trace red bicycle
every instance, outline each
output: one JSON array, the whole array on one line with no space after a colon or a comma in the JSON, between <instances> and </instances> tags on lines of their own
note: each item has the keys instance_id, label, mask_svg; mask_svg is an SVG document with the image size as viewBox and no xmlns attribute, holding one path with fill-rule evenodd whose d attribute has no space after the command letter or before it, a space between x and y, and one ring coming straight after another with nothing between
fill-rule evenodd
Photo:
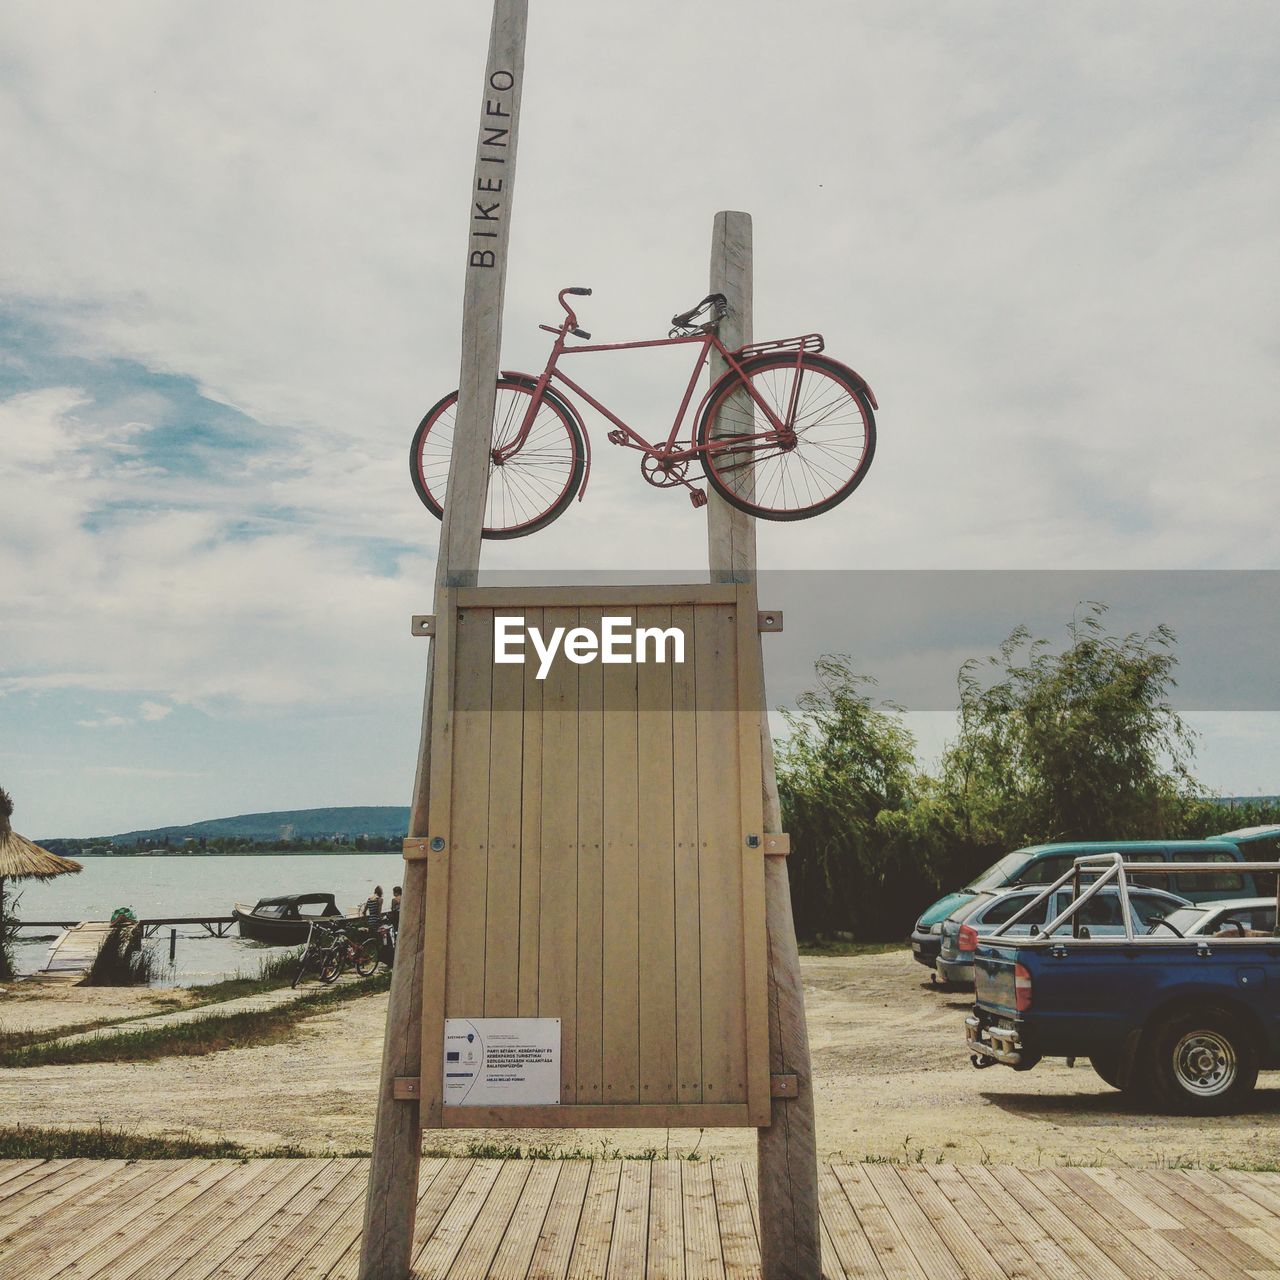
<instances>
[{"instance_id":1,"label":"red bicycle","mask_svg":"<svg viewBox=\"0 0 1280 1280\"><path fill-rule=\"evenodd\" d=\"M689 465L696 458L712 488L732 505L758 518L789 521L824 513L846 499L864 478L875 452L874 393L860 374L823 354L823 337L815 333L727 350L718 338L718 324L727 311L723 294L710 295L689 311L673 317L668 338L623 343L568 346L570 336L590 343L566 295L590 296L589 288L565 288L557 296L567 315L559 326L539 325L556 338L542 375L503 371L498 381L492 431L490 476L482 536L494 539L518 538L544 528L585 492L590 470L590 443L580 412L552 381L576 393L614 425L607 437L611 443L640 451L642 477L658 488L687 487L695 508L706 504L706 494L689 481ZM558 367L564 355L682 345L696 346L697 358L668 436L657 444L648 441ZM410 471L417 494L437 519L443 515L458 396L455 391L434 405L416 429L410 452ZM693 437L680 437L699 376L715 349L729 367L698 403Z\"/></svg>"}]
</instances>

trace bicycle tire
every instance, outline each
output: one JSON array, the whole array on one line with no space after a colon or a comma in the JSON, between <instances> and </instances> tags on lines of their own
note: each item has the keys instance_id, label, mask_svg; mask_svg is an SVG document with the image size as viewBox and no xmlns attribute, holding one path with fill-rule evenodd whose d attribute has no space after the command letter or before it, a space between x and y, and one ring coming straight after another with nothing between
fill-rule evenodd
<instances>
[{"instance_id":1,"label":"bicycle tire","mask_svg":"<svg viewBox=\"0 0 1280 1280\"><path fill-rule=\"evenodd\" d=\"M327 984L334 982L341 974L345 967L345 959L340 949L336 948L326 954L320 967L319 976L321 981Z\"/></svg>"},{"instance_id":2,"label":"bicycle tire","mask_svg":"<svg viewBox=\"0 0 1280 1280\"><path fill-rule=\"evenodd\" d=\"M308 953L304 953L300 960L299 966L291 984L296 989L310 966L310 957Z\"/></svg>"},{"instance_id":3,"label":"bicycle tire","mask_svg":"<svg viewBox=\"0 0 1280 1280\"><path fill-rule=\"evenodd\" d=\"M370 939L356 944L354 955L354 967L357 974L361 977L369 977L375 973L379 962L376 943Z\"/></svg>"},{"instance_id":4,"label":"bicycle tire","mask_svg":"<svg viewBox=\"0 0 1280 1280\"><path fill-rule=\"evenodd\" d=\"M564 512L580 489L585 470L585 440L575 415L557 394L546 391L525 445L500 467L491 458L482 537L501 540L526 536L546 527ZM442 520L458 396L456 391L440 399L423 418L413 437L410 452L410 475L419 498L431 513ZM520 427L537 379L506 375L498 379L492 437L494 449L514 437Z\"/></svg>"},{"instance_id":5,"label":"bicycle tire","mask_svg":"<svg viewBox=\"0 0 1280 1280\"><path fill-rule=\"evenodd\" d=\"M796 443L791 448L755 441L700 454L703 470L711 487L729 504L758 518L780 521L803 520L830 510L850 496L866 476L875 454L876 430L871 401L856 375L838 362L805 352L799 362L801 383L796 393ZM728 404L734 393L744 393L744 378L731 369L712 389L697 427L696 444L702 449L714 438L732 437L737 423L744 438L752 435L758 406L745 393L738 404ZM767 405L785 420L797 367L797 357L784 351L760 356L742 364L742 372ZM725 420L717 436L712 435L721 411Z\"/></svg>"}]
</instances>

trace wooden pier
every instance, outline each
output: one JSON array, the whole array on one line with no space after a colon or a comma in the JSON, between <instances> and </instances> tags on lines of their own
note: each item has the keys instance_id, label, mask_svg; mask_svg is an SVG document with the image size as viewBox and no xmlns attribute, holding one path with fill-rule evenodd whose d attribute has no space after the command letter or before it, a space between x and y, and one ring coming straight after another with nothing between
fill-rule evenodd
<instances>
[{"instance_id":1,"label":"wooden pier","mask_svg":"<svg viewBox=\"0 0 1280 1280\"><path fill-rule=\"evenodd\" d=\"M988 1280L1040 1276L1061 1280L1280 1280L1280 1175L1222 1171L1143 1171L1097 1168L1020 1169L993 1166L824 1164L820 1169L823 1273L830 1280ZM368 1165L363 1159L142 1161L36 1160L0 1162L0 1276L48 1280L356 1280ZM738 1162L426 1159L422 1160L412 1273L416 1280L630 1280L753 1280L760 1275L755 1170Z\"/></svg>"}]
</instances>

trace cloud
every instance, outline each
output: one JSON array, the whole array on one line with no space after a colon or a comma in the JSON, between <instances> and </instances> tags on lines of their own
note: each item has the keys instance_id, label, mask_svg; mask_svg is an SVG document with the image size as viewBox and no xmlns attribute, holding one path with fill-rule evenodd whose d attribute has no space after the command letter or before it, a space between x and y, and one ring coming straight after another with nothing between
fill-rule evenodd
<instances>
[{"instance_id":1,"label":"cloud","mask_svg":"<svg viewBox=\"0 0 1280 1280\"><path fill-rule=\"evenodd\" d=\"M133 722L126 717L102 712L99 719L93 720L80 720L76 722L79 727L90 729L115 728L129 725Z\"/></svg>"},{"instance_id":2,"label":"cloud","mask_svg":"<svg viewBox=\"0 0 1280 1280\"><path fill-rule=\"evenodd\" d=\"M157 722L163 720L172 713L173 709L171 705L160 704L148 700L141 703L140 710L141 719L148 722Z\"/></svg>"}]
</instances>

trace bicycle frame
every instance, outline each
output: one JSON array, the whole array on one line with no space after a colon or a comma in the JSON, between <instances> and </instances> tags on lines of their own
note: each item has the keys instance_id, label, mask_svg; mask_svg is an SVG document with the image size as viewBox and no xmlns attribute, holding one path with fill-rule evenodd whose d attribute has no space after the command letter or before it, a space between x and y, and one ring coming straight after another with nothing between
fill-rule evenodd
<instances>
[{"instance_id":1,"label":"bicycle frame","mask_svg":"<svg viewBox=\"0 0 1280 1280\"><path fill-rule=\"evenodd\" d=\"M567 346L567 335L577 331L577 317L561 293L560 300L568 315L560 326L538 325L556 336L548 361L537 382L520 428L508 443L491 451L494 463L499 466L524 446L546 391L553 378L573 391L616 427L608 436L611 442L672 463L728 448L740 448L744 441L787 444L794 435L756 391L743 372L743 363L721 343L715 331L706 330L696 334L620 343ZM697 344L700 349L671 428L663 444L649 442L578 383L557 367L563 355ZM743 386L769 423L768 429L746 436L732 436L700 446L691 440L687 447L677 447L676 441L683 426L699 378L713 350L718 352L730 370L743 378ZM800 384L798 377L792 385L787 412L787 421L793 418ZM694 416L696 420L715 387L707 389ZM803 345L795 350L798 369L805 353ZM583 478L578 500L585 494L587 477Z\"/></svg>"}]
</instances>

